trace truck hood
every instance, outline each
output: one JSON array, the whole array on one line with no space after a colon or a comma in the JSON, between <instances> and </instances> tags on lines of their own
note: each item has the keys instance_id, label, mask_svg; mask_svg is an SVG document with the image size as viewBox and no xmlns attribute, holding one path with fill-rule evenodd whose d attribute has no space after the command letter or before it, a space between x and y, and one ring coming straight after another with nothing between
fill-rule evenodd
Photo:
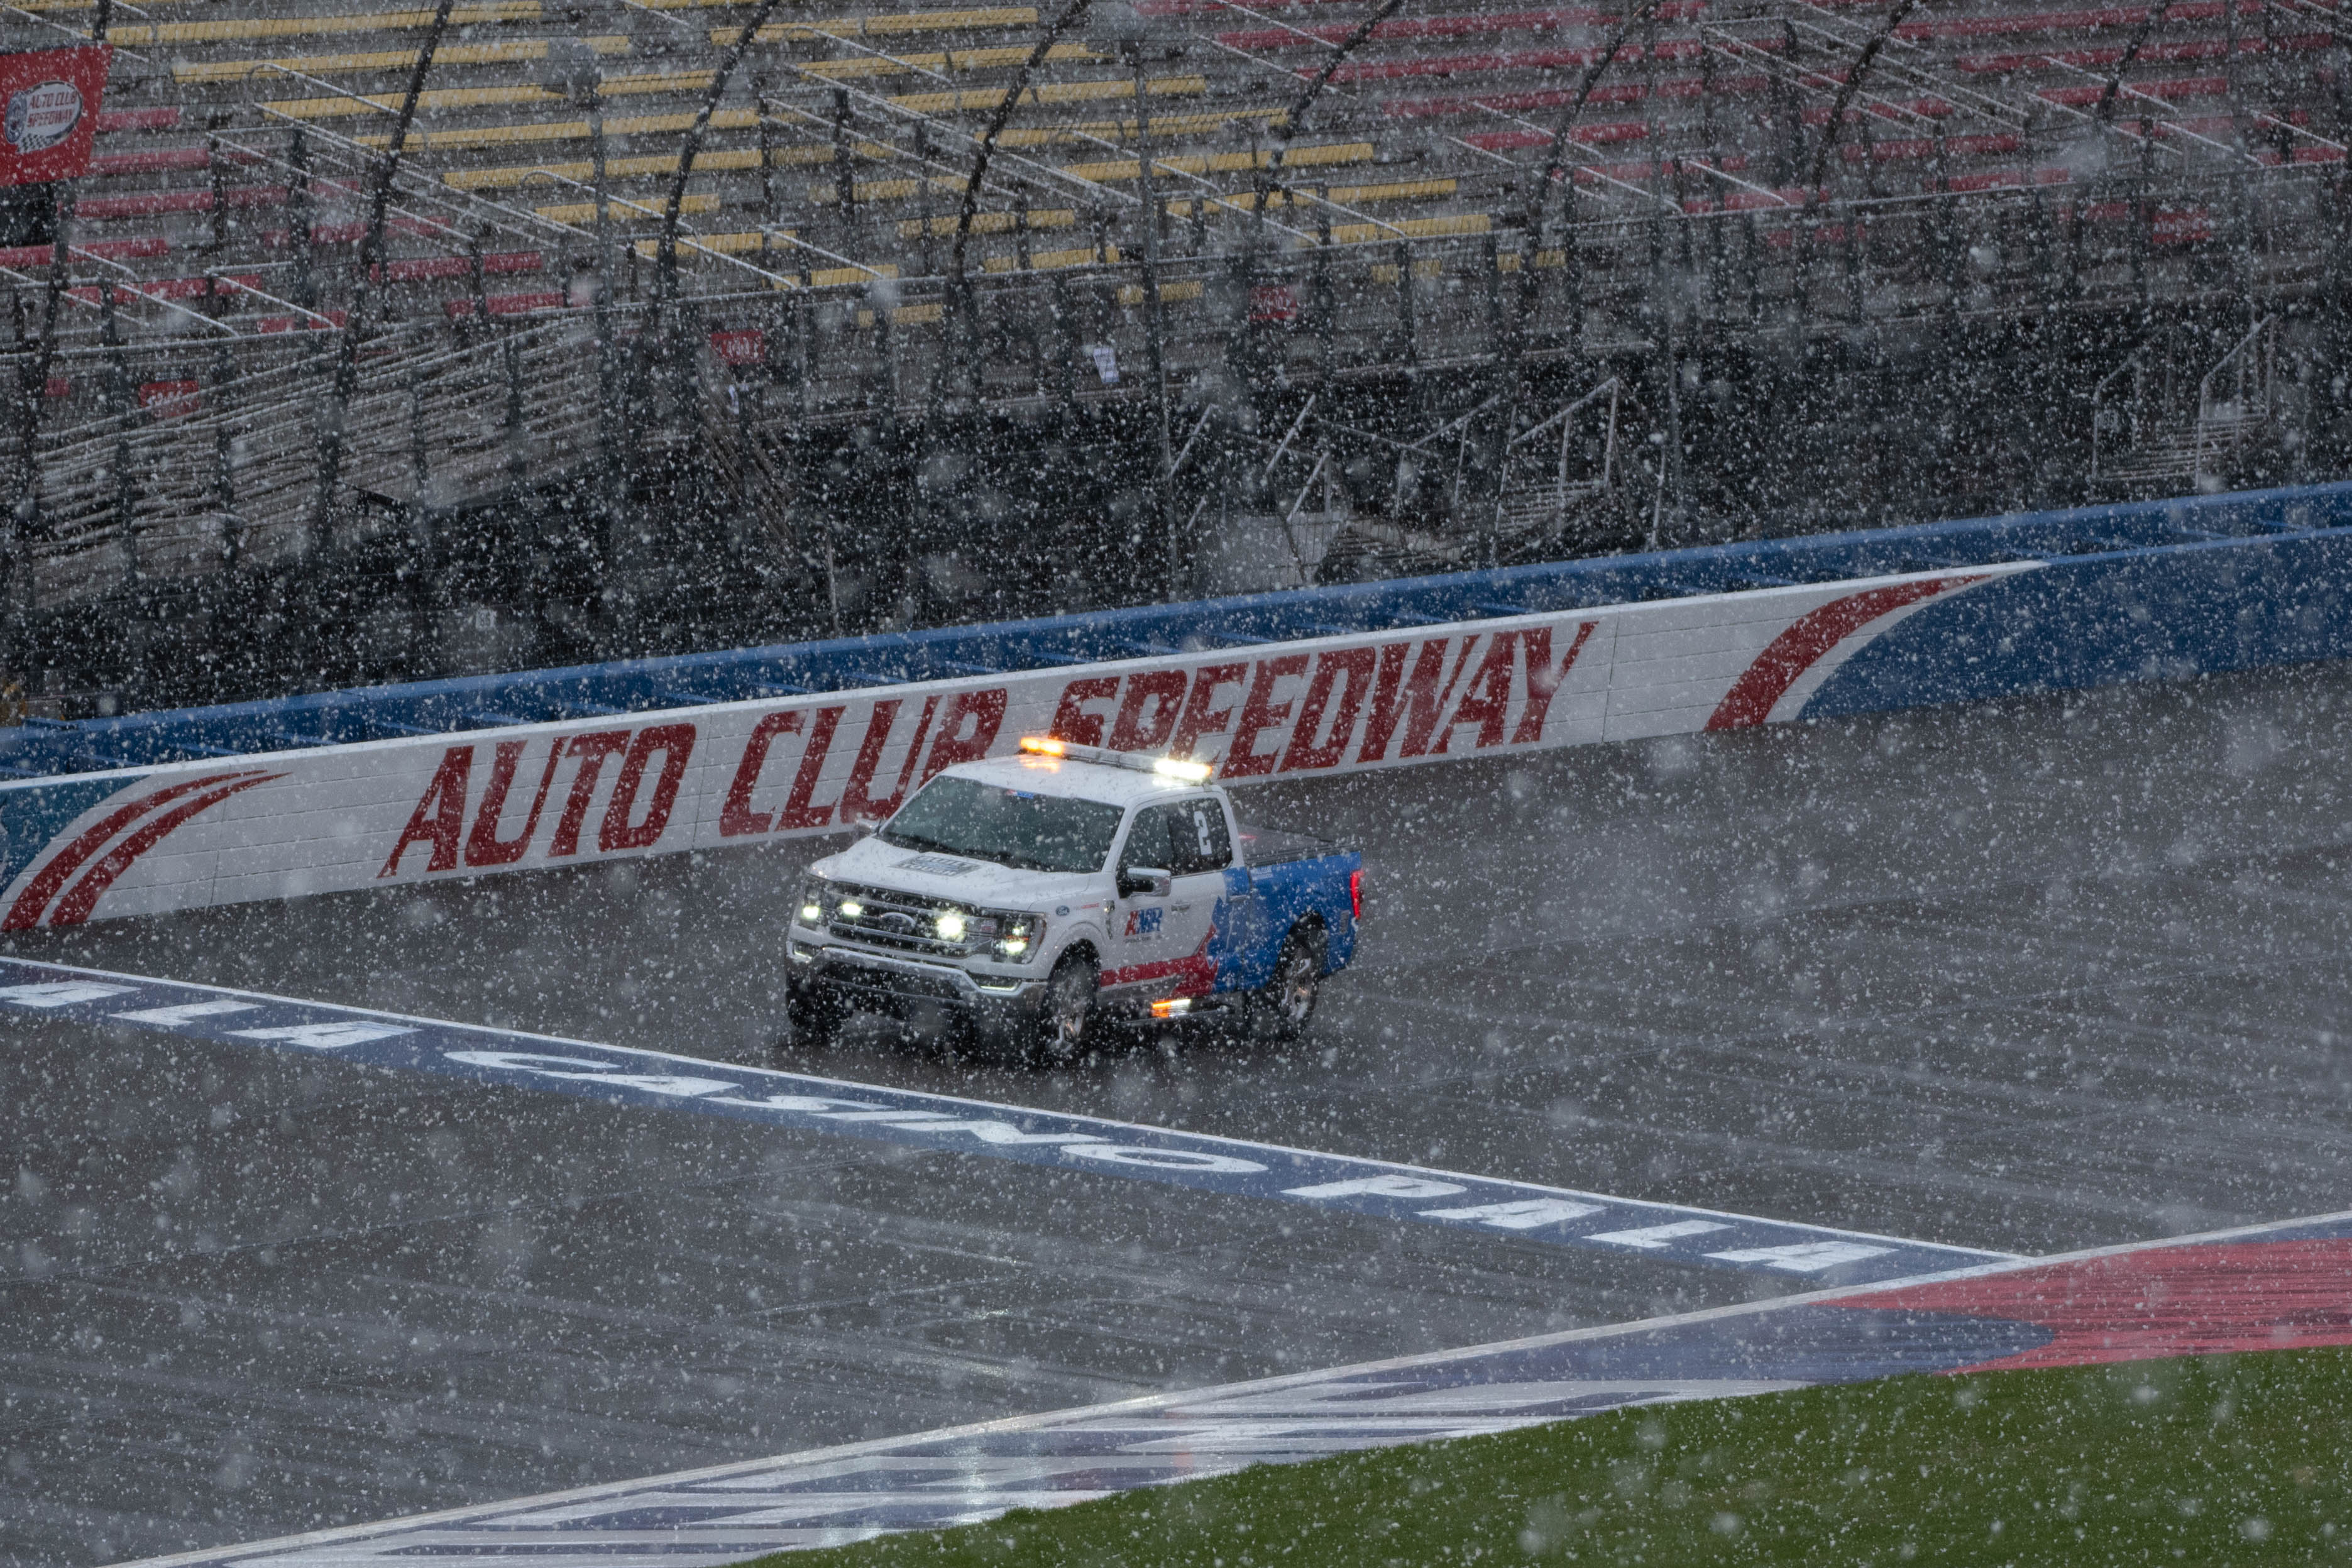
<instances>
[{"instance_id":1,"label":"truck hood","mask_svg":"<svg viewBox=\"0 0 2352 1568\"><path fill-rule=\"evenodd\" d=\"M841 852L814 862L811 869L821 875L862 884L944 899L976 906L1058 915L1079 904L1099 902L1107 889L1102 874L1064 873L1017 870L978 860L895 846L870 835Z\"/></svg>"}]
</instances>

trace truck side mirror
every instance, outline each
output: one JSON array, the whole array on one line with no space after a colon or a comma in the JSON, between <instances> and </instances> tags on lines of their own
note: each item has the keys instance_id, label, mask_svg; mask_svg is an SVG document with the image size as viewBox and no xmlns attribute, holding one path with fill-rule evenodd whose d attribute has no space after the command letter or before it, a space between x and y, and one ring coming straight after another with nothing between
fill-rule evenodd
<instances>
[{"instance_id":1,"label":"truck side mirror","mask_svg":"<svg viewBox=\"0 0 2352 1568\"><path fill-rule=\"evenodd\" d=\"M1123 869L1118 875L1117 892L1121 898L1143 895L1169 897L1172 891L1172 876L1169 870L1140 866Z\"/></svg>"}]
</instances>

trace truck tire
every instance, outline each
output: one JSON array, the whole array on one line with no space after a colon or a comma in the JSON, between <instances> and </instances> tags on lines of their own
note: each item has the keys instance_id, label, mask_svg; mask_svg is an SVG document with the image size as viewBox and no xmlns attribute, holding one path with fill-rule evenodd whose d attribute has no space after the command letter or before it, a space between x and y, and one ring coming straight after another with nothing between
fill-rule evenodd
<instances>
[{"instance_id":1,"label":"truck tire","mask_svg":"<svg viewBox=\"0 0 2352 1568\"><path fill-rule=\"evenodd\" d=\"M1293 928L1285 941L1267 985L1249 996L1246 1004L1252 1035L1272 1043L1288 1043L1303 1036L1311 1021L1327 958L1326 938L1319 926L1305 923Z\"/></svg>"},{"instance_id":2,"label":"truck tire","mask_svg":"<svg viewBox=\"0 0 2352 1568\"><path fill-rule=\"evenodd\" d=\"M1049 976L1030 1044L1031 1058L1044 1064L1057 1065L1076 1060L1084 1051L1098 985L1098 967L1085 953L1065 955Z\"/></svg>"},{"instance_id":3,"label":"truck tire","mask_svg":"<svg viewBox=\"0 0 2352 1568\"><path fill-rule=\"evenodd\" d=\"M838 1007L816 995L812 988L788 984L786 1006L789 1044L802 1050L824 1050L830 1047L843 1019Z\"/></svg>"}]
</instances>

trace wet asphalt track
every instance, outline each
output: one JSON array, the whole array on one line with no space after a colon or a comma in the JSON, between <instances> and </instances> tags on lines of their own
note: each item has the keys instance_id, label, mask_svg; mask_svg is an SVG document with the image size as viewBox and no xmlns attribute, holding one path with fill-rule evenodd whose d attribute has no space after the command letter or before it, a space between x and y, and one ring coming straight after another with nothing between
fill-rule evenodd
<instances>
[{"instance_id":1,"label":"wet asphalt track","mask_svg":"<svg viewBox=\"0 0 2352 1568\"><path fill-rule=\"evenodd\" d=\"M1135 1044L1055 1075L984 1066L877 1030L782 1066L1566 1185L2033 1253L2344 1207L2352 1186L2352 1019L2344 936L2352 861L2352 670L2323 668L2096 695L1586 750L1248 792L1248 815L1361 844L1371 897L1360 966L1333 984L1309 1041L1274 1056L1213 1043ZM84 1563L977 1418L1692 1307L1773 1288L1769 1281L1287 1210L1122 1182L488 1091L64 1024L12 1025L0 1103L17 1171L0 1209L0 1560ZM27 956L749 1061L774 1037L775 925L806 846L263 906L14 940Z\"/></svg>"}]
</instances>

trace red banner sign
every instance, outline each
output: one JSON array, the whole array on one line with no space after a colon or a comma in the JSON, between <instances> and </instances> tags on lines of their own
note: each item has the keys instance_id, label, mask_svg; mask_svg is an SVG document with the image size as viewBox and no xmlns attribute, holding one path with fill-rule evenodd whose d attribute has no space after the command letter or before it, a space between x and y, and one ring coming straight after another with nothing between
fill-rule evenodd
<instances>
[{"instance_id":1,"label":"red banner sign","mask_svg":"<svg viewBox=\"0 0 2352 1568\"><path fill-rule=\"evenodd\" d=\"M48 183L78 177L87 172L111 51L106 45L0 56L0 187Z\"/></svg>"}]
</instances>

